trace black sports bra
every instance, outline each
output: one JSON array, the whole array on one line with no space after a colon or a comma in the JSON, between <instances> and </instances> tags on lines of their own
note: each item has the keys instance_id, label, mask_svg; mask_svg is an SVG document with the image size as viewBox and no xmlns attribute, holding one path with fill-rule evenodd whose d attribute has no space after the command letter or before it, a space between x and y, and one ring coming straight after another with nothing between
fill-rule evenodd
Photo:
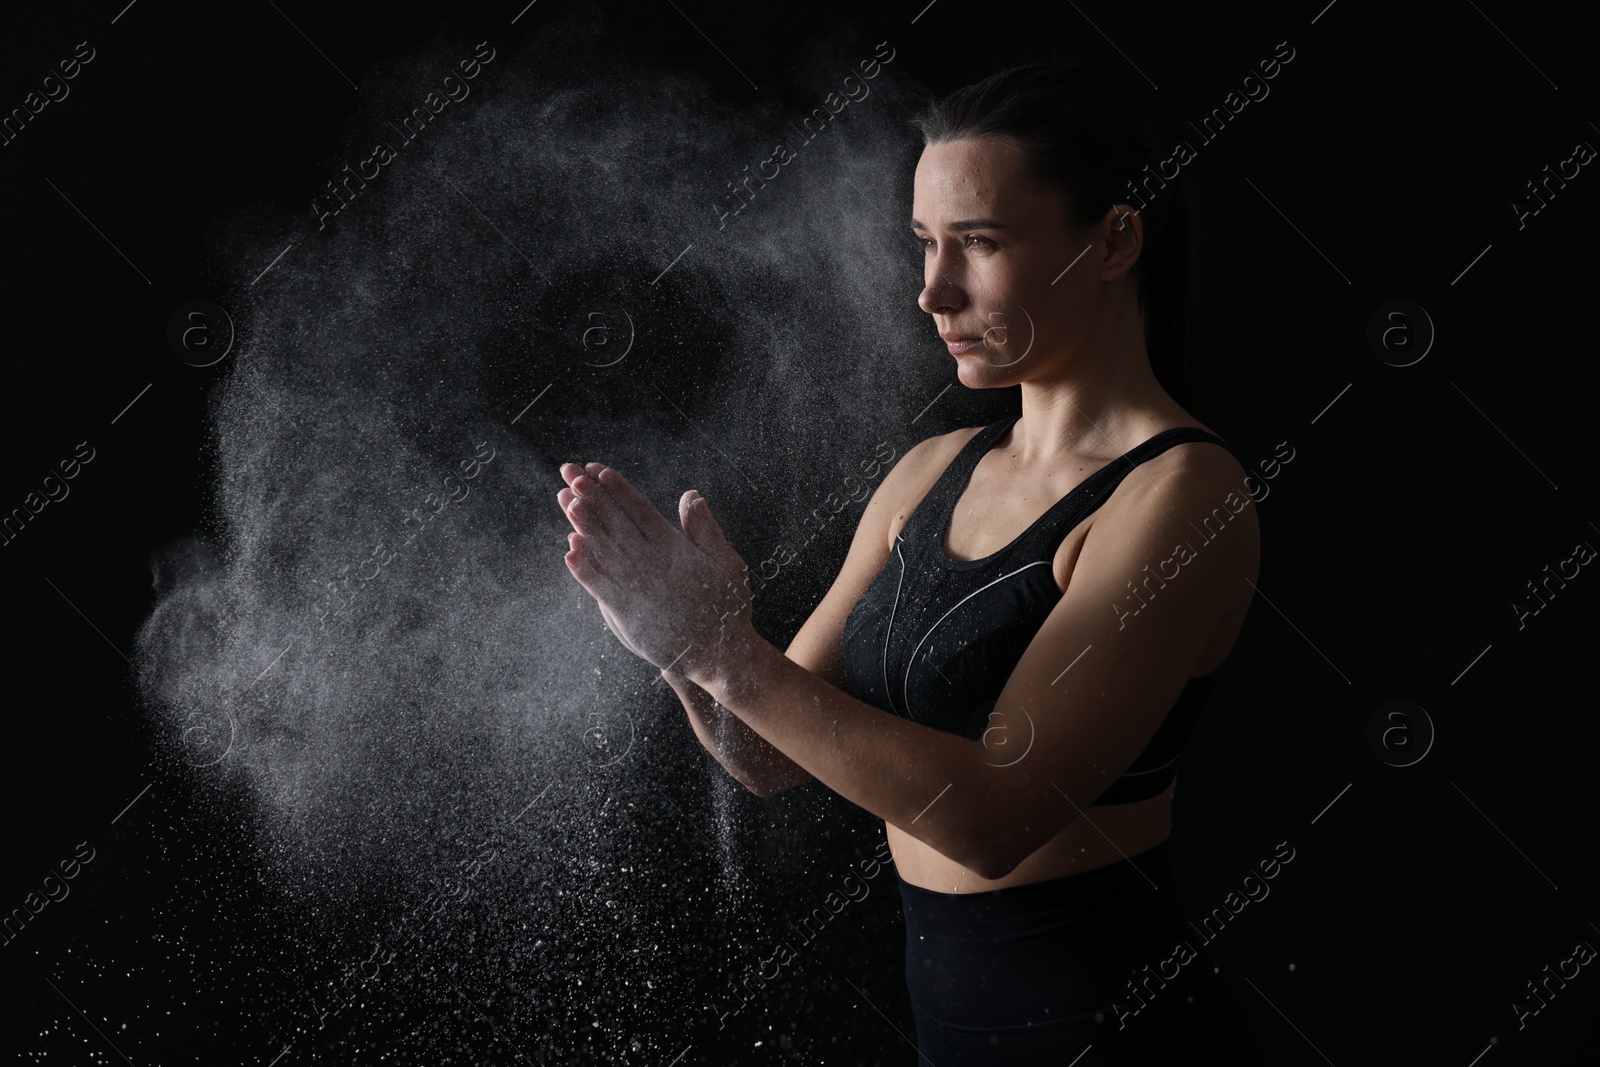
<instances>
[{"instance_id":1,"label":"black sports bra","mask_svg":"<svg viewBox=\"0 0 1600 1067\"><path fill-rule=\"evenodd\" d=\"M988 718L1011 672L1062 593L1053 577L1053 557L1067 534L1103 504L1133 468L1177 444L1204 440L1228 447L1220 438L1192 426L1163 430L1091 475L1050 507L1034 524L1001 550L977 560L957 560L944 551L943 542L954 508L980 459L1018 419L1019 415L998 419L970 438L922 499L897 536L894 550L846 621L841 645L846 691L858 699L902 717L977 741L992 724ZM1141 755L1093 804L1127 803L1160 795L1176 777L1176 763L1218 671L1191 678Z\"/></svg>"}]
</instances>

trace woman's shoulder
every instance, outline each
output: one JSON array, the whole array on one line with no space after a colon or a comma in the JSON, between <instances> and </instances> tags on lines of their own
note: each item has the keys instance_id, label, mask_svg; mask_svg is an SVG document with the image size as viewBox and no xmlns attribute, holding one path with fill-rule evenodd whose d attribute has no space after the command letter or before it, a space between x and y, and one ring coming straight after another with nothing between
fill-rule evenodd
<instances>
[{"instance_id":1,"label":"woman's shoulder","mask_svg":"<svg viewBox=\"0 0 1600 1067\"><path fill-rule=\"evenodd\" d=\"M1167 430L1183 428L1199 429L1215 439L1178 440L1141 464L1142 478L1123 478L1105 509L1105 518L1122 517L1143 526L1151 515L1185 515L1202 516L1214 514L1219 506L1240 519L1231 523L1251 530L1240 546L1246 558L1259 556L1259 529L1245 464L1222 435L1194 419L1173 423Z\"/></svg>"},{"instance_id":2,"label":"woman's shoulder","mask_svg":"<svg viewBox=\"0 0 1600 1067\"><path fill-rule=\"evenodd\" d=\"M961 427L924 439L911 450L924 449L924 459L942 458L949 459L977 435L986 429L987 425Z\"/></svg>"},{"instance_id":3,"label":"woman's shoulder","mask_svg":"<svg viewBox=\"0 0 1600 1067\"><path fill-rule=\"evenodd\" d=\"M924 490L950 464L965 445L986 428L984 425L958 428L920 440L906 451L894 468L898 480L914 491L918 485Z\"/></svg>"},{"instance_id":4,"label":"woman's shoulder","mask_svg":"<svg viewBox=\"0 0 1600 1067\"><path fill-rule=\"evenodd\" d=\"M941 469L975 438L998 424L1014 423L1017 419L1013 416L1000 418L986 424L959 427L923 440L913 450L921 449L924 462L936 463Z\"/></svg>"},{"instance_id":5,"label":"woman's shoulder","mask_svg":"<svg viewBox=\"0 0 1600 1067\"><path fill-rule=\"evenodd\" d=\"M890 526L904 521L968 442L986 427L977 426L958 428L919 440L896 459L880 485L878 495L884 498L894 514Z\"/></svg>"},{"instance_id":6,"label":"woman's shoulder","mask_svg":"<svg viewBox=\"0 0 1600 1067\"><path fill-rule=\"evenodd\" d=\"M1186 440L1170 445L1155 457L1146 473L1163 472L1188 483L1201 482L1215 486L1242 484L1246 471L1243 463L1225 437L1214 429L1196 419L1186 417L1174 422L1161 433L1177 429L1199 430L1216 440Z\"/></svg>"}]
</instances>

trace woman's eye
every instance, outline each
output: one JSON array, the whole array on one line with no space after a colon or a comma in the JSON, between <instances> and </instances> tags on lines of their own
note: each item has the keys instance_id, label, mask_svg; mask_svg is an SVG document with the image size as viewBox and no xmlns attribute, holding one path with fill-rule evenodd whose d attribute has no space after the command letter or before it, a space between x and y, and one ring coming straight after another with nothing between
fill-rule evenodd
<instances>
[{"instance_id":1,"label":"woman's eye","mask_svg":"<svg viewBox=\"0 0 1600 1067\"><path fill-rule=\"evenodd\" d=\"M965 238L966 247L975 247L993 248L994 244L990 239L969 233ZM934 251L937 243L933 238L922 237L917 239L924 251Z\"/></svg>"}]
</instances>

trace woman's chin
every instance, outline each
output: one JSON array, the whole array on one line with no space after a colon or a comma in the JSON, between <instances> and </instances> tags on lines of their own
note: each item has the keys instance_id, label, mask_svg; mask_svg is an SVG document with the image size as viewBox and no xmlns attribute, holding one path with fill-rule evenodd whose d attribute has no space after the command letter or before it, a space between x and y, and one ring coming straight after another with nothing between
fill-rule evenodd
<instances>
[{"instance_id":1,"label":"woman's chin","mask_svg":"<svg viewBox=\"0 0 1600 1067\"><path fill-rule=\"evenodd\" d=\"M958 382L969 388L995 388L1014 384L1010 379L1011 364L997 363L993 354L985 351L979 351L971 354L955 356Z\"/></svg>"}]
</instances>

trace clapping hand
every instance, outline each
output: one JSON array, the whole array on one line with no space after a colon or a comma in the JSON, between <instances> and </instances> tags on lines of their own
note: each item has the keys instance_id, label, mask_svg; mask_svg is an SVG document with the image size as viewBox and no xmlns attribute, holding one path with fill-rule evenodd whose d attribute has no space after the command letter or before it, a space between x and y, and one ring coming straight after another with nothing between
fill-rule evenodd
<instances>
[{"instance_id":1,"label":"clapping hand","mask_svg":"<svg viewBox=\"0 0 1600 1067\"><path fill-rule=\"evenodd\" d=\"M737 656L756 636L749 617L751 600L746 565L724 536L707 503L695 490L686 491L679 500L679 529L617 471L595 462L584 466L568 462L559 468L566 485L557 498L573 527L565 560L572 575L597 602L606 625L630 651L656 666L688 678L716 669L727 656Z\"/></svg>"}]
</instances>

